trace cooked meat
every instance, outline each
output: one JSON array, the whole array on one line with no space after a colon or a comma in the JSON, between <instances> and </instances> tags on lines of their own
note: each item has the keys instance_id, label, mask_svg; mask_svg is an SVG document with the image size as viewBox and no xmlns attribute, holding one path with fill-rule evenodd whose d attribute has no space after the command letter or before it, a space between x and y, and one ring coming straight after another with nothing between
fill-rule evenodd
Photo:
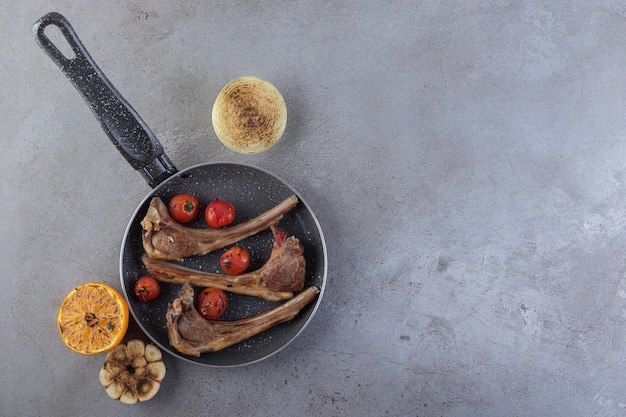
<instances>
[{"instance_id":1,"label":"cooked meat","mask_svg":"<svg viewBox=\"0 0 626 417\"><path fill-rule=\"evenodd\" d=\"M215 352L241 342L278 324L295 318L302 308L315 299L320 290L316 287L308 287L293 298L276 307L254 316L242 319L230 321L220 320L205 320L197 311L194 306L194 291L190 283L185 283L177 296L170 304L166 313L166 318L169 341L172 347L184 354L197 357L204 352Z\"/></svg>"},{"instance_id":2,"label":"cooked meat","mask_svg":"<svg viewBox=\"0 0 626 417\"><path fill-rule=\"evenodd\" d=\"M183 284L187 282L197 286L218 288L235 293L259 297L271 301L279 301L288 299L293 297L293 292L299 291L304 287L305 273L305 260L303 254L303 247L297 238L293 236L288 237L284 231L274 226L270 226L274 239L272 252L268 260L262 267L255 271L238 275L215 274L196 270L168 262L152 259L144 254L142 260L152 276L160 281L175 284Z\"/></svg>"},{"instance_id":3,"label":"cooked meat","mask_svg":"<svg viewBox=\"0 0 626 417\"><path fill-rule=\"evenodd\" d=\"M181 225L172 218L165 203L158 196L152 199L146 215L140 223L143 229L142 240L144 248L149 257L154 259L171 260L176 260L195 255L203 255L253 235L277 223L285 213L292 209L298 203L296 195L292 195L273 208L253 218L239 224L221 229L199 228L193 228Z\"/></svg>"}]
</instances>

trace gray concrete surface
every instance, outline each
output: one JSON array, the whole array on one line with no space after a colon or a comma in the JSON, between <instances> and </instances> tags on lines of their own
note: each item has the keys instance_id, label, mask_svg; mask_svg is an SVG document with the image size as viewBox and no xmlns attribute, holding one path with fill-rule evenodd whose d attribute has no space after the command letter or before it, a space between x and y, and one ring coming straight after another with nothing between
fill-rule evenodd
<instances>
[{"instance_id":1,"label":"gray concrete surface","mask_svg":"<svg viewBox=\"0 0 626 417\"><path fill-rule=\"evenodd\" d=\"M516 1L512 0L351 2L237 1L3 1L1 72L0 187L2 289L0 293L0 416L73 415L77 416L164 415L265 416L626 416L626 46L626 5L619 1ZM327 291L313 322L299 338L277 355L254 365L226 369L204 368L166 357L168 372L156 399L129 408L107 398L97 379L104 357L79 357L62 344L56 330L56 312L64 295L77 284L92 279L120 288L117 255L128 220L149 187L111 145L79 95L34 41L30 29L39 16L58 10L69 19L98 64L144 118L179 168L209 161L243 162L273 171L299 190L316 212L326 235L330 261ZM274 149L256 156L238 155L221 146L211 127L210 110L218 91L239 75L256 75L272 81L284 94L290 115L285 136Z\"/></svg>"}]
</instances>

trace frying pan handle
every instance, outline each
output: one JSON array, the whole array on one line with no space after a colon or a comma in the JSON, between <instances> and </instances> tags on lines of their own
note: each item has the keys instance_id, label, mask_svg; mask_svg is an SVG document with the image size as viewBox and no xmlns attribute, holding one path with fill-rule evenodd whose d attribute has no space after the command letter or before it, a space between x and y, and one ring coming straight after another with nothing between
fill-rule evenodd
<instances>
[{"instance_id":1,"label":"frying pan handle","mask_svg":"<svg viewBox=\"0 0 626 417\"><path fill-rule=\"evenodd\" d=\"M178 171L165 154L162 146L139 115L121 95L98 67L86 50L66 18L59 13L53 12L41 17L33 26L33 33L38 44L58 66L78 91L89 106L110 139L134 169L139 170L152 189ZM72 57L66 57L44 32L48 26L56 26L62 33L74 53Z\"/></svg>"}]
</instances>

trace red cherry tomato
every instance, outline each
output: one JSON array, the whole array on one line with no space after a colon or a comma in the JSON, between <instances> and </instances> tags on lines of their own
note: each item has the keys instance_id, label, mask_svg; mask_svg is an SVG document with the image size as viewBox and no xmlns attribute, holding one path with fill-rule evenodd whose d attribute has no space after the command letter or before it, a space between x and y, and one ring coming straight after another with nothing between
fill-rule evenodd
<instances>
[{"instance_id":1,"label":"red cherry tomato","mask_svg":"<svg viewBox=\"0 0 626 417\"><path fill-rule=\"evenodd\" d=\"M144 302L151 301L155 299L159 296L160 292L160 285L158 281L154 278L149 276L143 276L136 281L134 288L134 292L137 297L140 300Z\"/></svg>"},{"instance_id":2,"label":"red cherry tomato","mask_svg":"<svg viewBox=\"0 0 626 417\"><path fill-rule=\"evenodd\" d=\"M234 221L235 215L235 210L234 206L226 201L218 199L214 199L207 207L205 211L205 219L208 225L214 228L218 228L229 225Z\"/></svg>"},{"instance_id":3,"label":"red cherry tomato","mask_svg":"<svg viewBox=\"0 0 626 417\"><path fill-rule=\"evenodd\" d=\"M232 275L236 275L240 274L245 271L248 267L250 263L250 256L248 251L244 248L237 246L233 246L225 252L220 258L220 265L223 270L228 274Z\"/></svg>"},{"instance_id":4,"label":"red cherry tomato","mask_svg":"<svg viewBox=\"0 0 626 417\"><path fill-rule=\"evenodd\" d=\"M177 221L183 223L187 223L195 219L199 211L199 203L197 198L190 194L178 194L171 199L168 205L170 215Z\"/></svg>"},{"instance_id":5,"label":"red cherry tomato","mask_svg":"<svg viewBox=\"0 0 626 417\"><path fill-rule=\"evenodd\" d=\"M206 288L198 295L197 308L199 313L206 319L216 319L222 316L226 310L227 304L227 296L222 290L215 288Z\"/></svg>"}]
</instances>

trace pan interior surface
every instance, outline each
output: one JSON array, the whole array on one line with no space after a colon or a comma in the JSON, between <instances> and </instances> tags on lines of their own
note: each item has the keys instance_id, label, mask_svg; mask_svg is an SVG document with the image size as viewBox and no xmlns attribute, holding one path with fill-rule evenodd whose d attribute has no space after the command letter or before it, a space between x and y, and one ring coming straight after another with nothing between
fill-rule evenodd
<instances>
[{"instance_id":1,"label":"pan interior surface","mask_svg":"<svg viewBox=\"0 0 626 417\"><path fill-rule=\"evenodd\" d=\"M122 288L132 314L138 324L147 336L162 349L179 358L203 365L219 367L239 366L254 363L274 354L291 342L304 328L312 318L321 300L324 291L327 269L327 257L325 244L319 223L306 203L296 191L279 178L268 172L251 166L231 163L212 163L191 167L174 175L154 189L142 202L135 212L127 228L121 248L120 271ZM141 302L134 296L133 287L136 279L149 273L141 261L144 251L141 240L141 222L153 197L158 196L166 203L175 195L180 193L190 193L198 198L201 204L199 216L187 226L195 227L207 227L203 215L206 205L217 198L231 202L236 208L235 224L244 221L273 207L293 193L300 199L296 207L284 215L277 226L298 238L303 246L306 263L305 287L315 286L321 289L317 299L308 305L292 320L275 326L245 341L218 352L204 353L199 357L192 357L181 354L169 345L165 316L169 304L176 296L181 286L162 283L160 296L152 302ZM253 297L228 293L228 308L221 320L235 320L260 313L279 304ZM250 272L259 268L269 259L273 243L272 233L269 229L238 242L251 253ZM185 266L209 272L222 273L219 264L219 257L228 247L206 255L190 257L180 263ZM196 297L203 288L195 288Z\"/></svg>"}]
</instances>

